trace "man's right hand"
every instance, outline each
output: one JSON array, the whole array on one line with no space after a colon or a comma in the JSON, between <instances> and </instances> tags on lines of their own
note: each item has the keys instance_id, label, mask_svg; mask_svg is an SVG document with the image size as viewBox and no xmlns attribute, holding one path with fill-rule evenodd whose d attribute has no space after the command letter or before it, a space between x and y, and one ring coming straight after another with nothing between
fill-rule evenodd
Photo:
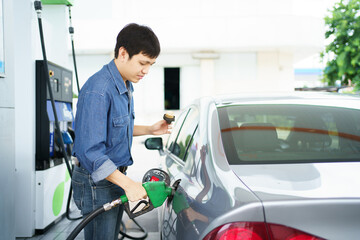
<instances>
[{"instance_id":1,"label":"man's right hand","mask_svg":"<svg viewBox=\"0 0 360 240\"><path fill-rule=\"evenodd\" d=\"M118 170L116 170L105 179L117 185L123 189L124 189L126 195L129 201L133 201L132 202L147 198L147 194L146 191L140 182L135 182L131 179L122 173Z\"/></svg>"},{"instance_id":2,"label":"man's right hand","mask_svg":"<svg viewBox=\"0 0 360 240\"><path fill-rule=\"evenodd\" d=\"M147 197L147 194L145 189L140 182L132 182L126 189L122 188L125 190L125 193L129 201L134 202L139 200L144 199Z\"/></svg>"}]
</instances>

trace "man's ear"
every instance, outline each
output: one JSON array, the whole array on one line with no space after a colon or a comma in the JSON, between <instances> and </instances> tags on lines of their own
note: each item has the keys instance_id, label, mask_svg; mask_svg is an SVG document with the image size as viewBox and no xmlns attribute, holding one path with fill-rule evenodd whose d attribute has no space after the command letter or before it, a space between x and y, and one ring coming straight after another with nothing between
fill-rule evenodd
<instances>
[{"instance_id":1,"label":"man's ear","mask_svg":"<svg viewBox=\"0 0 360 240\"><path fill-rule=\"evenodd\" d=\"M124 62L128 60L129 56L128 52L127 51L124 47L120 47L119 49L118 58L119 60Z\"/></svg>"}]
</instances>

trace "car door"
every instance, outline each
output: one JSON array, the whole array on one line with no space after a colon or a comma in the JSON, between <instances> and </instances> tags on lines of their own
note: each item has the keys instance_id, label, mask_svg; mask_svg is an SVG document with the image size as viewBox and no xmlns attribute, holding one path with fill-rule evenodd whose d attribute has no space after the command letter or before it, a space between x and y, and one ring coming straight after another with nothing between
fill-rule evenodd
<instances>
[{"instance_id":1,"label":"car door","mask_svg":"<svg viewBox=\"0 0 360 240\"><path fill-rule=\"evenodd\" d=\"M194 168L194 161L197 150L198 131L197 130L199 122L199 112L196 106L191 106L180 115L165 147L166 156L163 165L163 169L168 172L172 182L181 178L181 182L172 202L166 202L162 213L163 217L162 227L161 231L162 239L185 239L183 234L186 228L189 228L189 221L186 222L184 218L189 207L188 197L187 193L189 184L188 180Z\"/></svg>"}]
</instances>

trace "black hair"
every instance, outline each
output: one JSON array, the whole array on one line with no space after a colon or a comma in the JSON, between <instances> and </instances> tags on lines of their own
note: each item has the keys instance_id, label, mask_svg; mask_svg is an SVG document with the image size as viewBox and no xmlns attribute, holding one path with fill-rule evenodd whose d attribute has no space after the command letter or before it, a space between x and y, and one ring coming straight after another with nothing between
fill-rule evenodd
<instances>
[{"instance_id":1,"label":"black hair","mask_svg":"<svg viewBox=\"0 0 360 240\"><path fill-rule=\"evenodd\" d=\"M130 59L134 55L141 53L151 58L156 58L160 53L160 44L158 39L152 29L146 26L139 25L135 23L130 23L123 28L119 33L117 37L117 40L114 52L115 58L119 57L118 56L120 47L124 47L128 53Z\"/></svg>"}]
</instances>

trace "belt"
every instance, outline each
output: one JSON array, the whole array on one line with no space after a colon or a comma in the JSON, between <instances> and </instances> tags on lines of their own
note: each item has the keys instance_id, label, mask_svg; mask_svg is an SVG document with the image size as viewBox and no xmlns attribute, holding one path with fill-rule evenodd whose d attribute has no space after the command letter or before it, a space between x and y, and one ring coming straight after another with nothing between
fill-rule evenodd
<instances>
[{"instance_id":1,"label":"belt","mask_svg":"<svg viewBox=\"0 0 360 240\"><path fill-rule=\"evenodd\" d=\"M117 168L121 173L125 173L128 167L126 166L120 166Z\"/></svg>"},{"instance_id":2,"label":"belt","mask_svg":"<svg viewBox=\"0 0 360 240\"><path fill-rule=\"evenodd\" d=\"M116 168L122 173L125 173L128 167L126 166L120 166ZM75 163L78 167L81 167L81 165L79 161L77 159Z\"/></svg>"}]
</instances>

